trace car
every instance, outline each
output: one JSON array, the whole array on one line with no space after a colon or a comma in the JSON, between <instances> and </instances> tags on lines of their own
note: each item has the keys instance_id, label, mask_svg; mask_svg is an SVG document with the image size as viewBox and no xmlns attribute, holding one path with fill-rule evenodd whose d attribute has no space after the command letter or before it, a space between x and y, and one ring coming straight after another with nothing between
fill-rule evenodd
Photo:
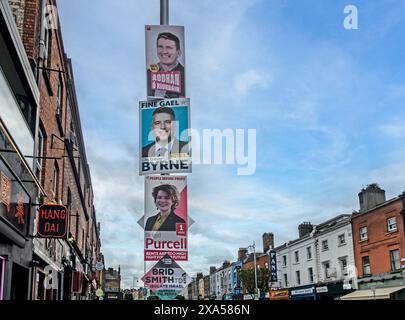
<instances>
[{"instance_id":1,"label":"car","mask_svg":"<svg viewBox=\"0 0 405 320\"><path fill-rule=\"evenodd\" d=\"M153 295L151 295L147 297L147 300L161 300L159 296Z\"/></svg>"}]
</instances>

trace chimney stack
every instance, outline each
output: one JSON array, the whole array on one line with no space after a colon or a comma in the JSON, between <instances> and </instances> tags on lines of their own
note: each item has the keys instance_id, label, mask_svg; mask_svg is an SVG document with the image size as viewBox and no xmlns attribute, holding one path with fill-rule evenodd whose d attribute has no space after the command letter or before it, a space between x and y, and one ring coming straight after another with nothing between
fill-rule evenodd
<instances>
[{"instance_id":1,"label":"chimney stack","mask_svg":"<svg viewBox=\"0 0 405 320\"><path fill-rule=\"evenodd\" d=\"M216 272L216 267L214 266L210 266L210 269L209 274L211 275Z\"/></svg>"},{"instance_id":2,"label":"chimney stack","mask_svg":"<svg viewBox=\"0 0 405 320\"><path fill-rule=\"evenodd\" d=\"M262 237L263 241L263 253L267 253L269 250L274 248L274 237L273 233L264 233Z\"/></svg>"},{"instance_id":3,"label":"chimney stack","mask_svg":"<svg viewBox=\"0 0 405 320\"><path fill-rule=\"evenodd\" d=\"M360 212L364 212L369 210L373 208L386 201L385 190L381 189L378 185L377 183L373 183L362 189L360 193L357 195L359 196Z\"/></svg>"},{"instance_id":4,"label":"chimney stack","mask_svg":"<svg viewBox=\"0 0 405 320\"><path fill-rule=\"evenodd\" d=\"M313 225L309 222L304 222L298 226L299 234L299 238L301 238L311 233L313 229Z\"/></svg>"},{"instance_id":5,"label":"chimney stack","mask_svg":"<svg viewBox=\"0 0 405 320\"><path fill-rule=\"evenodd\" d=\"M246 249L248 248L239 248L238 253L238 261L244 261L242 260L246 259L248 250Z\"/></svg>"}]
</instances>

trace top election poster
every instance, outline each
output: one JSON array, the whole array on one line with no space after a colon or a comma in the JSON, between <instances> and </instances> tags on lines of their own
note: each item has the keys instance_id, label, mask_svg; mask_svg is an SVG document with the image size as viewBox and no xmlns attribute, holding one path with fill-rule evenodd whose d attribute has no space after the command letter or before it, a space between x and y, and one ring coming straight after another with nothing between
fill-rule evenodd
<instances>
[{"instance_id":1,"label":"top election poster","mask_svg":"<svg viewBox=\"0 0 405 320\"><path fill-rule=\"evenodd\" d=\"M190 122L189 103L189 99L181 99L152 100L139 102L139 118L140 122L139 129L139 153L140 155L139 168L140 175L182 173L191 173L191 153Z\"/></svg>"},{"instance_id":2,"label":"top election poster","mask_svg":"<svg viewBox=\"0 0 405 320\"><path fill-rule=\"evenodd\" d=\"M146 52L147 86L147 92L148 98L162 99L167 98L177 98L186 97L185 82L185 55L184 32L184 26L154 25L145 25Z\"/></svg>"}]
</instances>

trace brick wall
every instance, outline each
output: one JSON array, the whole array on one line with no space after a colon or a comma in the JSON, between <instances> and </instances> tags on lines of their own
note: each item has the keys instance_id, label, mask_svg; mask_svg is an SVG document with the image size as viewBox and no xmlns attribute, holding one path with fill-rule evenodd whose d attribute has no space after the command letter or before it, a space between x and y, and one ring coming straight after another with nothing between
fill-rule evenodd
<instances>
[{"instance_id":1,"label":"brick wall","mask_svg":"<svg viewBox=\"0 0 405 320\"><path fill-rule=\"evenodd\" d=\"M400 258L405 258L405 252L404 223L401 213L403 206L401 199L397 199L385 205L361 215L355 214L352 219L353 235L355 258L357 270L360 277L364 276L363 272L362 257L369 256L371 268L371 273L374 275L391 272L390 251L395 250L400 250ZM393 232L389 232L387 228L387 218L396 217L397 225L397 230ZM360 241L360 227L367 227L368 235L368 239Z\"/></svg>"}]
</instances>

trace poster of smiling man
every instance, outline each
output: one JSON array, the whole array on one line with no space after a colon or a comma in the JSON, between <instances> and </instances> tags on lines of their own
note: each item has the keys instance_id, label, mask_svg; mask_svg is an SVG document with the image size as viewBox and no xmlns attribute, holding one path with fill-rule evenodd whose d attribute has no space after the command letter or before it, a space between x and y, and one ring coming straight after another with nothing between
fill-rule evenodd
<instances>
[{"instance_id":1,"label":"poster of smiling man","mask_svg":"<svg viewBox=\"0 0 405 320\"><path fill-rule=\"evenodd\" d=\"M140 131L139 135L140 139L139 144L140 148L139 153L140 155L139 168L140 175L155 174L180 173L191 173L191 160L190 139L189 130L190 126L189 99L167 99L165 100L141 101L139 105Z\"/></svg>"},{"instance_id":2,"label":"poster of smiling man","mask_svg":"<svg viewBox=\"0 0 405 320\"><path fill-rule=\"evenodd\" d=\"M145 237L145 246L144 257L145 261L153 261L160 260L165 254L169 254L175 261L187 261L188 257L187 234L188 222L187 205L187 176L147 176L145 179L145 223L144 227Z\"/></svg>"},{"instance_id":3,"label":"poster of smiling man","mask_svg":"<svg viewBox=\"0 0 405 320\"><path fill-rule=\"evenodd\" d=\"M145 27L146 49L147 88L148 98L177 98L186 96L185 85L185 56L184 33L184 26L155 25L157 26L147 25Z\"/></svg>"}]
</instances>

